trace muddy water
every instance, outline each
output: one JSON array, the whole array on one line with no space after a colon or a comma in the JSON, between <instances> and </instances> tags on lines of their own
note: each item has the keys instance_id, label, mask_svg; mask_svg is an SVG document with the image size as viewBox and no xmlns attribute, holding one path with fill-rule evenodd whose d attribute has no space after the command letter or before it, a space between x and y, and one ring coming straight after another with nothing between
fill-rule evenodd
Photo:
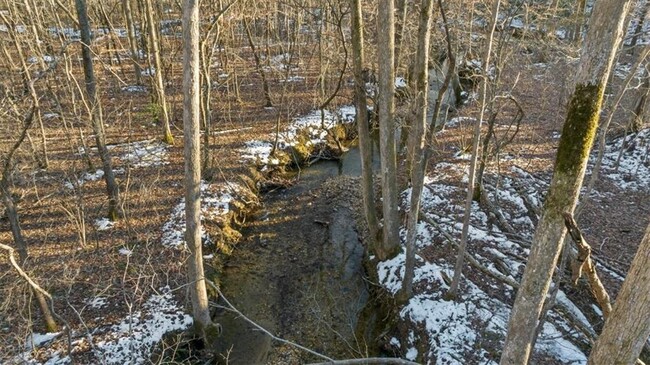
<instances>
[{"instance_id":1,"label":"muddy water","mask_svg":"<svg viewBox=\"0 0 650 365\"><path fill-rule=\"evenodd\" d=\"M373 355L372 345L364 338L374 324L364 318L368 318L368 293L362 267L364 252L356 230L357 209L361 206L358 191L359 180L349 177L360 175L359 151L353 147L339 162L322 162L300 171L300 183L288 189L269 193L264 196L263 208L256 213L256 217L242 232L245 238L226 265L221 281L223 293L241 312L276 335L298 343L335 359ZM221 353L221 362L232 364L299 364L318 359L310 355L278 344L234 314L221 310L215 320L222 325L223 334L217 350Z\"/></svg>"}]
</instances>

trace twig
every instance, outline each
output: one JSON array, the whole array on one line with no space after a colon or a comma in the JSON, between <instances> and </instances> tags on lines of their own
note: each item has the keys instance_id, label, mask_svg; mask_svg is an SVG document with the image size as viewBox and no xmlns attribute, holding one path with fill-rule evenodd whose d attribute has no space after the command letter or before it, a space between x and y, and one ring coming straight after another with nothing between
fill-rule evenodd
<instances>
[{"instance_id":1,"label":"twig","mask_svg":"<svg viewBox=\"0 0 650 365\"><path fill-rule=\"evenodd\" d=\"M359 364L368 365L372 364L381 365L394 365L392 364L401 365L419 365L418 363L409 361L404 359L396 358L365 358L361 359L357 359L335 360L328 362L314 363L310 363L306 365L350 365Z\"/></svg>"},{"instance_id":2,"label":"twig","mask_svg":"<svg viewBox=\"0 0 650 365\"><path fill-rule=\"evenodd\" d=\"M234 307L227 299L216 285L210 280L206 279L205 282L216 291L221 299L226 303L230 310L236 313L247 322L269 336L274 340L297 348L307 352L318 357L326 360L332 363L336 363L333 359L324 355L307 348L294 342L287 340L281 338L276 336L267 330L250 319Z\"/></svg>"},{"instance_id":3,"label":"twig","mask_svg":"<svg viewBox=\"0 0 650 365\"><path fill-rule=\"evenodd\" d=\"M502 274L490 270L475 259L469 252L465 252L465 256L470 264L482 272L517 289L520 285L516 281ZM423 211L420 211L420 216L422 220L431 225L437 228L439 232L443 235L452 246L457 249L459 245L455 241L451 235L440 228L439 224L432 219L425 215Z\"/></svg>"}]
</instances>

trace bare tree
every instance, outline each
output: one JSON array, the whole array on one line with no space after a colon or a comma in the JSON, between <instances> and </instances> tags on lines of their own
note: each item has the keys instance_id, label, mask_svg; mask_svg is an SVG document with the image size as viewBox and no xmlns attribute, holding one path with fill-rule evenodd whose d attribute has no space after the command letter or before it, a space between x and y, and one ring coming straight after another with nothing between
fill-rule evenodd
<instances>
[{"instance_id":1,"label":"bare tree","mask_svg":"<svg viewBox=\"0 0 650 365\"><path fill-rule=\"evenodd\" d=\"M461 234L461 241L454 270L454 274L450 288L446 295L449 298L455 298L457 294L462 272L468 237L472 203L476 186L475 178L480 145L481 127L485 112L487 101L487 90L489 67L491 56L493 40L500 6L500 0L494 0L491 15L492 16L489 31L487 43L483 59L483 79L481 89L480 114L473 131L472 154L469 169L469 175L467 191L464 210L463 226Z\"/></svg>"},{"instance_id":2,"label":"bare tree","mask_svg":"<svg viewBox=\"0 0 650 365\"><path fill-rule=\"evenodd\" d=\"M111 156L106 146L103 123L101 104L98 99L95 76L93 66L92 53L90 48L91 42L91 36L89 19L87 13L86 0L75 0L75 3L80 29L82 48L82 58L87 98L87 106L91 119L92 128L95 135L95 140L104 171L104 178L109 199L108 216L112 221L118 219L118 212L119 192L112 167Z\"/></svg>"},{"instance_id":3,"label":"bare tree","mask_svg":"<svg viewBox=\"0 0 650 365\"><path fill-rule=\"evenodd\" d=\"M375 250L378 258L384 260L396 254L399 249L399 233L398 198L396 170L395 114L394 90L395 84L394 59L394 0L380 0L379 4L378 19L377 39L379 74L379 93L378 102L379 112L381 175L382 187L383 234L382 241Z\"/></svg>"},{"instance_id":4,"label":"bare tree","mask_svg":"<svg viewBox=\"0 0 650 365\"><path fill-rule=\"evenodd\" d=\"M613 364L634 364L637 359L650 335L650 224L646 230L645 235L638 248L628 273L611 312L605 323L604 327L589 356L588 365Z\"/></svg>"},{"instance_id":5,"label":"bare tree","mask_svg":"<svg viewBox=\"0 0 650 365\"><path fill-rule=\"evenodd\" d=\"M201 167L200 148L200 80L199 25L199 9L198 0L185 0L183 7L183 88L184 101L183 106L185 173L185 203L186 225L185 240L190 252L188 264L188 270L193 316L196 330L206 340L213 337L212 329L213 325L210 317L203 264L200 215L201 211L200 200Z\"/></svg>"},{"instance_id":6,"label":"bare tree","mask_svg":"<svg viewBox=\"0 0 650 365\"><path fill-rule=\"evenodd\" d=\"M152 0L145 0L145 12L147 20L150 45L153 61L154 70L150 70L153 74L154 80L153 84L158 105L157 116L163 125L163 141L168 144L174 144L174 139L170 127L170 120L166 98L165 85L164 87L162 64L160 54L160 43L158 37L156 22Z\"/></svg>"},{"instance_id":7,"label":"bare tree","mask_svg":"<svg viewBox=\"0 0 650 365\"><path fill-rule=\"evenodd\" d=\"M571 97L562 134L560 139L552 181L544 205L543 211L534 236L530 254L511 314L504 350L501 359L501 364L525 364L530 356L532 339L534 335L566 232L563 222L563 212L573 213L577 202L591 148L597 127L605 88L618 46L622 39L625 17L633 1L601 0L595 4L576 77L575 88Z\"/></svg>"},{"instance_id":8,"label":"bare tree","mask_svg":"<svg viewBox=\"0 0 650 365\"><path fill-rule=\"evenodd\" d=\"M351 0L352 22L352 47L353 69L355 81L355 90L356 119L359 136L359 148L361 152L362 178L362 188L365 218L368 226L371 244L375 246L377 242L379 230L375 208L373 181L371 146L365 84L363 77L364 54L363 39L363 25L361 5L361 0Z\"/></svg>"},{"instance_id":9,"label":"bare tree","mask_svg":"<svg viewBox=\"0 0 650 365\"><path fill-rule=\"evenodd\" d=\"M418 217L426 167L425 154L426 142L428 93L429 89L428 81L429 77L428 67L429 59L429 45L431 29L433 0L422 0L420 12L420 21L418 31L418 43L415 62L414 73L415 91L416 95L415 104L415 110L416 116L412 126L409 150L411 164L410 175L412 185L407 227L405 274L402 288L401 299L406 300L411 296L414 271L417 228Z\"/></svg>"},{"instance_id":10,"label":"bare tree","mask_svg":"<svg viewBox=\"0 0 650 365\"><path fill-rule=\"evenodd\" d=\"M122 0L122 6L125 17L126 23L127 36L128 40L131 59L134 67L135 76L136 84L141 86L142 82L141 72L142 72L139 62L140 57L139 55L136 35L136 31L135 24L133 18L131 4L131 0Z\"/></svg>"},{"instance_id":11,"label":"bare tree","mask_svg":"<svg viewBox=\"0 0 650 365\"><path fill-rule=\"evenodd\" d=\"M269 85L266 74L256 47L251 33L249 21L245 17L242 19L243 23L249 45L255 61L256 69L262 79L263 88L264 92L264 96L266 101L265 107L273 107L273 103L271 98Z\"/></svg>"}]
</instances>

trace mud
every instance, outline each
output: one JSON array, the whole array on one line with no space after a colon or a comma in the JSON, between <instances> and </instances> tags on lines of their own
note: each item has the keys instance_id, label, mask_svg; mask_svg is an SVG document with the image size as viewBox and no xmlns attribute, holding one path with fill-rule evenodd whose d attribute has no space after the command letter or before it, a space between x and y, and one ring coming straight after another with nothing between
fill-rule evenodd
<instances>
[{"instance_id":1,"label":"mud","mask_svg":"<svg viewBox=\"0 0 650 365\"><path fill-rule=\"evenodd\" d=\"M322 163L300 171L300 182L291 188L264 194L262 208L256 212L253 221L242 229L244 240L236 248L225 266L220 280L223 293L241 312L277 336L293 341L332 358L338 359L373 355L373 347L365 338L373 321L362 320L363 326L358 326L360 316L368 303L369 296L363 270L364 249L357 232L358 209L361 205L358 178L338 176L343 173L354 175L358 170L353 161L359 157L352 154L347 166L346 160ZM235 364L296 364L319 359L313 356L272 341L270 337L257 330L236 315L221 309L215 319L223 327L223 335L217 349L222 363Z\"/></svg>"}]
</instances>

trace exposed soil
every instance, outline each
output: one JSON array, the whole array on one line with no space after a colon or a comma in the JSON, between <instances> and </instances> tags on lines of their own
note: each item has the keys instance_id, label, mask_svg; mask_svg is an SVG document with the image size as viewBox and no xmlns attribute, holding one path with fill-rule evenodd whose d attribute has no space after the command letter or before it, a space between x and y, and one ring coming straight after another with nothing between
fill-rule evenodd
<instances>
[{"instance_id":1,"label":"exposed soil","mask_svg":"<svg viewBox=\"0 0 650 365\"><path fill-rule=\"evenodd\" d=\"M244 238L226 264L221 280L222 292L240 311L275 335L302 345L333 358L349 358L367 354L374 346L357 334L358 317L369 299L362 267L364 249L356 232L357 210L359 203L357 179L346 177L334 178L324 182L307 177L291 188L267 193L263 199L263 206L255 215L255 219L243 229ZM236 364L299 364L316 358L304 352L288 351L287 347L272 343L270 337L254 329L235 314L220 310L216 319L223 327L223 341L217 346L223 357L223 363Z\"/></svg>"}]
</instances>

